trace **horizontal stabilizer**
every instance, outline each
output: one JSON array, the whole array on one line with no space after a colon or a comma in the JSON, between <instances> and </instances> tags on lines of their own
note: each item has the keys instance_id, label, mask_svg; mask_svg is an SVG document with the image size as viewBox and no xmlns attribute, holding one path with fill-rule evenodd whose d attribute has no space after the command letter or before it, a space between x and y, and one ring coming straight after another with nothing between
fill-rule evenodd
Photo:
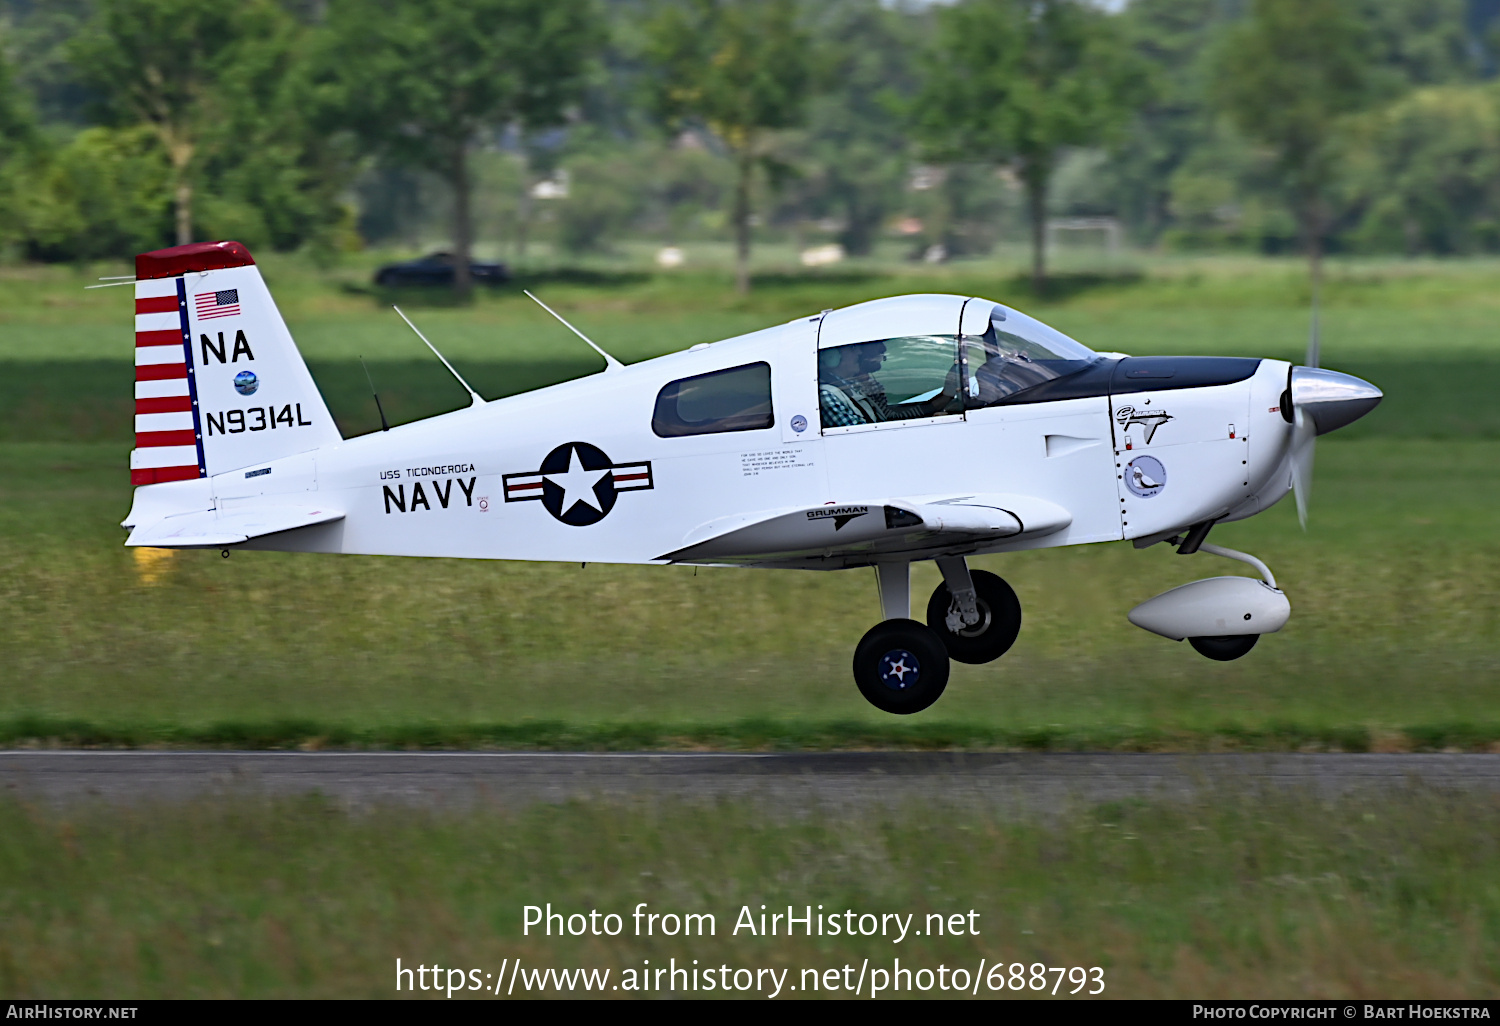
<instances>
[{"instance_id":1,"label":"horizontal stabilizer","mask_svg":"<svg viewBox=\"0 0 1500 1026\"><path fill-rule=\"evenodd\" d=\"M158 519L134 528L126 542L127 546L174 548L216 547L241 543L253 538L308 526L341 520L345 515L342 511L325 508L274 506L235 509L226 511L209 510L182 514Z\"/></svg>"},{"instance_id":2,"label":"horizontal stabilizer","mask_svg":"<svg viewBox=\"0 0 1500 1026\"><path fill-rule=\"evenodd\" d=\"M701 525L689 534L682 547L657 558L676 562L795 563L808 559L846 558L855 560L880 554L904 553L918 559L953 548L1028 535L1049 534L1068 526L1073 518L1066 510L1043 500L1015 495L971 495L954 497L930 496L765 511L726 518Z\"/></svg>"}]
</instances>

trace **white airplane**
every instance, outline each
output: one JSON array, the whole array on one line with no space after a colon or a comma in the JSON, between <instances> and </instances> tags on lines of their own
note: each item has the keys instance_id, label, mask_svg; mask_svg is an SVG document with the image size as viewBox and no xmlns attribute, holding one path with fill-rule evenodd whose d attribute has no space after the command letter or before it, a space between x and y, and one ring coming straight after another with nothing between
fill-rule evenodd
<instances>
[{"instance_id":1,"label":"white airplane","mask_svg":"<svg viewBox=\"0 0 1500 1026\"><path fill-rule=\"evenodd\" d=\"M1170 543L1180 553L1209 552L1250 563L1262 577L1214 577L1176 588L1129 611L1131 622L1220 660L1237 658L1288 620L1290 604L1260 560L1204 541L1212 526L1261 513L1294 489L1304 517L1314 437L1354 421L1379 403L1382 392L1356 377L1265 358L1135 357L1096 352L1019 311L983 298L915 294L863 303L627 366L607 355L604 372L493 402L473 394L466 409L354 438L341 437L247 249L219 241L142 254L136 263L136 431L127 545L505 559L818 569L874 567L883 619L857 644L853 670L860 692L882 711L910 714L932 705L947 684L950 660L985 663L1009 650L1021 626L1021 605L1004 579L966 566L968 556L1099 542ZM944 579L926 605L925 624L910 617L909 565L934 559Z\"/></svg>"}]
</instances>

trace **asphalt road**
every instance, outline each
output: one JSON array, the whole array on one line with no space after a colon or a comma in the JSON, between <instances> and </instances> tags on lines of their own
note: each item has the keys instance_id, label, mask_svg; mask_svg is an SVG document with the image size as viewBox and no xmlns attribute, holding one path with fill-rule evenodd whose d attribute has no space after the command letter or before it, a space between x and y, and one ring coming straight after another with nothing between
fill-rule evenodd
<instances>
[{"instance_id":1,"label":"asphalt road","mask_svg":"<svg viewBox=\"0 0 1500 1026\"><path fill-rule=\"evenodd\" d=\"M1044 811L1085 803L1132 798L1194 799L1212 794L1294 792L1328 797L1356 793L1373 797L1405 790L1500 793L1500 754L1001 754L911 753L684 754L388 752L384 753L61 751L0 751L0 793L49 804L98 801L125 805L200 798L319 793L349 809L385 804L454 808L592 799L628 801L666 797L690 800L757 799L787 810L933 802L988 805Z\"/></svg>"}]
</instances>

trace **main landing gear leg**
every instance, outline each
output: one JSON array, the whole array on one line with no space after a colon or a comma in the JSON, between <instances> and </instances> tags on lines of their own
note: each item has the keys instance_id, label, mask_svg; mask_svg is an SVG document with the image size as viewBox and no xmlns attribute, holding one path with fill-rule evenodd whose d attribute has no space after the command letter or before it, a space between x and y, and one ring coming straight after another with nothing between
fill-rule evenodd
<instances>
[{"instance_id":1,"label":"main landing gear leg","mask_svg":"<svg viewBox=\"0 0 1500 1026\"><path fill-rule=\"evenodd\" d=\"M998 658L1014 644L1021 626L1021 606L1013 590L1001 577L985 571L970 571L962 556L935 560L945 579L930 598L927 609L927 624L941 639L953 660L980 665Z\"/></svg>"},{"instance_id":2,"label":"main landing gear leg","mask_svg":"<svg viewBox=\"0 0 1500 1026\"><path fill-rule=\"evenodd\" d=\"M910 617L910 563L900 563L879 563L875 566L883 619L905 619Z\"/></svg>"},{"instance_id":3,"label":"main landing gear leg","mask_svg":"<svg viewBox=\"0 0 1500 1026\"><path fill-rule=\"evenodd\" d=\"M909 563L876 563L877 582L884 620L865 634L855 651L853 665L855 681L864 697L881 710L896 714L909 714L923 710L936 701L946 687L949 674L948 654L941 639L928 627L910 618L910 592Z\"/></svg>"},{"instance_id":4,"label":"main landing gear leg","mask_svg":"<svg viewBox=\"0 0 1500 1026\"><path fill-rule=\"evenodd\" d=\"M950 606L944 617L944 626L948 632L956 634L962 630L979 624L982 618L978 606L976 588L964 557L948 557L935 560L944 580L944 584L951 598Z\"/></svg>"}]
</instances>

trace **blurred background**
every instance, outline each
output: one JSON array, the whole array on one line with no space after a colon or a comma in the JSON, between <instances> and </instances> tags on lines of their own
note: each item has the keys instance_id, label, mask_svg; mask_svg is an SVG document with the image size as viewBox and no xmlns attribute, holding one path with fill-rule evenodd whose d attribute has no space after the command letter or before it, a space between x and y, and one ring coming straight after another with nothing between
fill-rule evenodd
<instances>
[{"instance_id":1,"label":"blurred background","mask_svg":"<svg viewBox=\"0 0 1500 1026\"><path fill-rule=\"evenodd\" d=\"M1500 249L1500 94L1495 85L1499 4L1486 0L1119 0L1113 3L899 3L858 0L652 3L647 0L487 0L410 3L381 0L5 0L0 6L0 244L8 260L78 264L199 239L238 238L255 252L304 253L328 265L362 252L461 251L522 267L604 261L645 268L724 266L737 248L769 246L786 267L871 259L940 263L1040 245L1126 252L1284 254L1308 251L1399 257L1473 255Z\"/></svg>"},{"instance_id":2,"label":"blurred background","mask_svg":"<svg viewBox=\"0 0 1500 1026\"><path fill-rule=\"evenodd\" d=\"M1500 753L1500 336L1500 0L959 0L0 0L0 746L121 748L739 750L914 749L1002 751ZM879 613L872 576L721 570L124 549L133 407L130 288L83 288L130 272L134 253L214 238L250 247L345 437L380 429L370 379L395 424L466 406L468 397L388 308L398 301L482 394L493 399L600 370L599 359L520 294L530 287L626 363L876 297L926 291L983 295L1023 309L1101 351L1303 358L1317 301L1324 365L1368 378L1387 393L1378 411L1322 442L1308 530L1288 502L1214 536L1266 559L1293 602L1292 622L1237 663L1212 663L1126 623L1135 602L1229 566L1116 544L980 558L1014 585L1026 612L1020 641L998 664L956 667L943 701L915 718L873 712L849 679L848 651ZM394 958L488 969L520 953L538 965L638 966L645 956L830 966L872 954L858 943L554 944L519 937L522 902L628 909L637 899L732 911L739 903L838 902L915 912L977 906L998 925L973 942L920 941L910 957L1105 965L1113 994L1148 996L1496 996L1500 990L1500 807L1488 793L1200 792L1191 800L1066 804L1038 816L960 802L800 811L768 803L588 802L464 812L271 799L251 787L204 801L47 804L18 786L0 796L0 996L387 996ZM918 603L939 578L924 564L913 576Z\"/></svg>"}]
</instances>

